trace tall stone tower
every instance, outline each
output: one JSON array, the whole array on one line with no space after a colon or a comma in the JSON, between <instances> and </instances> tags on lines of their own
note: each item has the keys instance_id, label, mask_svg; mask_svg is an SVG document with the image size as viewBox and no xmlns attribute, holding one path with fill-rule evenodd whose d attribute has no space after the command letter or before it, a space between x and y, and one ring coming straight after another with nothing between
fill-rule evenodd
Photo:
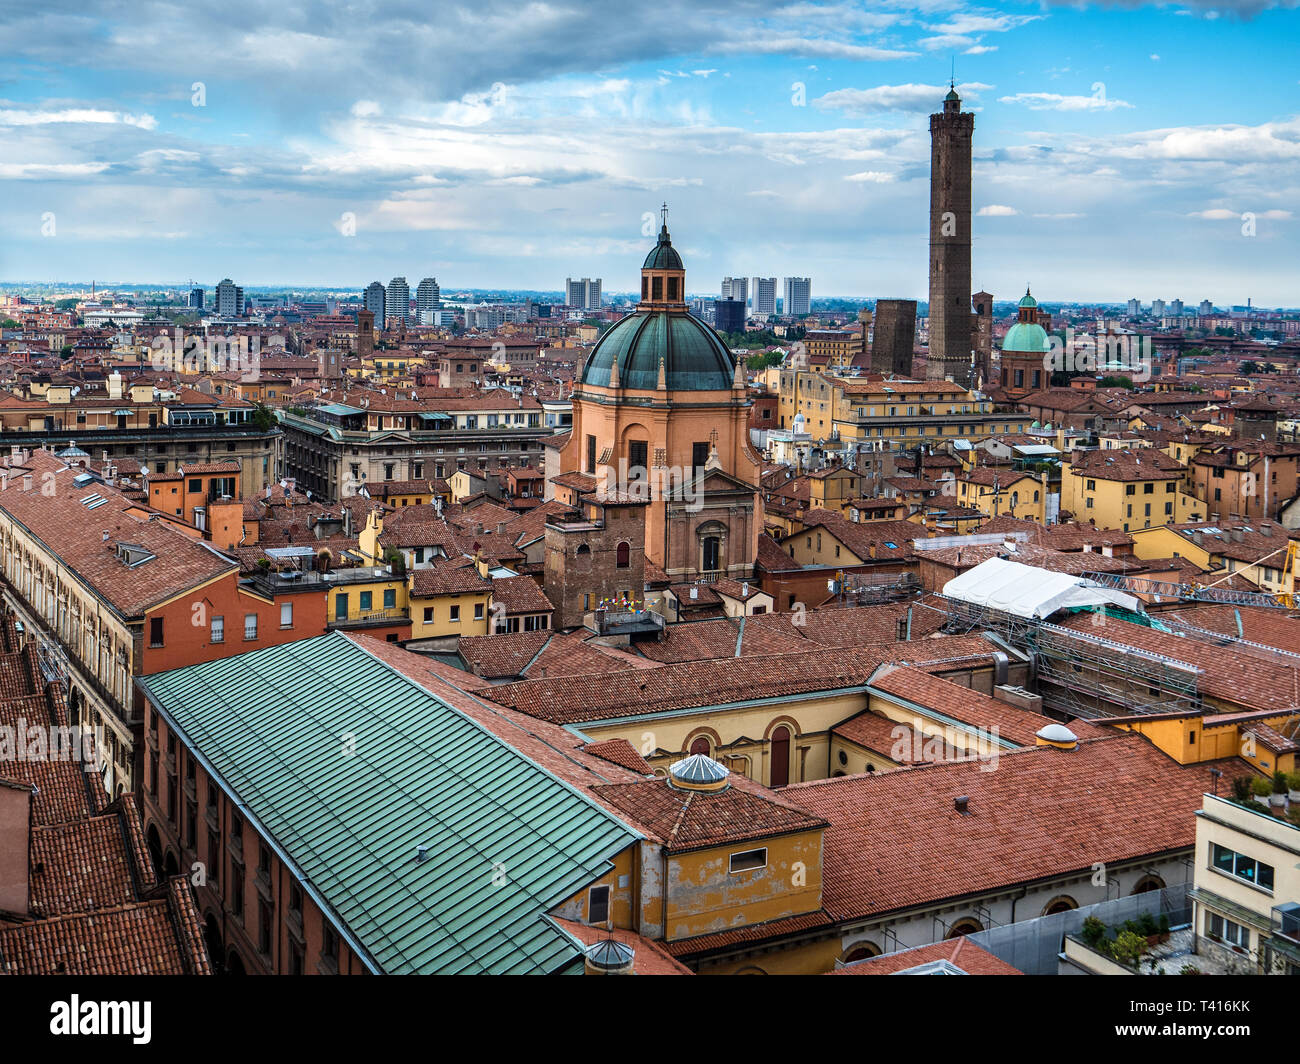
<instances>
[{"instance_id":1,"label":"tall stone tower","mask_svg":"<svg viewBox=\"0 0 1300 1064\"><path fill-rule=\"evenodd\" d=\"M942 113L931 115L932 157L930 223L929 326L928 377L933 380L948 377L968 387L971 383L971 173L974 114L961 112L961 100L953 87L944 99Z\"/></svg>"},{"instance_id":2,"label":"tall stone tower","mask_svg":"<svg viewBox=\"0 0 1300 1064\"><path fill-rule=\"evenodd\" d=\"M876 304L875 328L873 333L871 366L873 372L908 378L912 372L913 349L915 334L917 304L915 300L891 299L879 299Z\"/></svg>"}]
</instances>

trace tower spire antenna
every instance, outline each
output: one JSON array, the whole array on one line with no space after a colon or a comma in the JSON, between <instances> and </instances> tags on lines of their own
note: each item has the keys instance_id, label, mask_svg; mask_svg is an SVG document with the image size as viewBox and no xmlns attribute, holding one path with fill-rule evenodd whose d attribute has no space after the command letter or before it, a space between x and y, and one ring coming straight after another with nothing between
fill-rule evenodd
<instances>
[{"instance_id":1,"label":"tower spire antenna","mask_svg":"<svg viewBox=\"0 0 1300 1064\"><path fill-rule=\"evenodd\" d=\"M661 221L662 227L665 231L667 227L667 217L668 209L666 201L661 205Z\"/></svg>"},{"instance_id":2,"label":"tower spire antenna","mask_svg":"<svg viewBox=\"0 0 1300 1064\"><path fill-rule=\"evenodd\" d=\"M955 53L951 58L951 65L950 88L955 89Z\"/></svg>"}]
</instances>

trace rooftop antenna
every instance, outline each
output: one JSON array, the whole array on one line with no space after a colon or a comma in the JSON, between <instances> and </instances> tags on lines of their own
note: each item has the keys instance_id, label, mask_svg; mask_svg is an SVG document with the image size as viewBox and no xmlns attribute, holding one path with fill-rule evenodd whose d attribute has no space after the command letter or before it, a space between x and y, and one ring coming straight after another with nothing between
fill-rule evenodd
<instances>
[{"instance_id":1,"label":"rooftop antenna","mask_svg":"<svg viewBox=\"0 0 1300 1064\"><path fill-rule=\"evenodd\" d=\"M950 80L950 88L955 90L955 53L951 58L952 66Z\"/></svg>"}]
</instances>

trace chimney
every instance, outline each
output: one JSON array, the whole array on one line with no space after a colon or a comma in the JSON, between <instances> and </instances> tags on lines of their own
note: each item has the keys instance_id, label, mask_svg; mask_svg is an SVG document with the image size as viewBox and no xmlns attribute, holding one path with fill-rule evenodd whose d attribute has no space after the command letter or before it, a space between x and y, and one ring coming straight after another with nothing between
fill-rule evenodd
<instances>
[{"instance_id":1,"label":"chimney","mask_svg":"<svg viewBox=\"0 0 1300 1064\"><path fill-rule=\"evenodd\" d=\"M35 788L15 783L0 787L0 910L25 915L30 912L30 900L31 809Z\"/></svg>"},{"instance_id":2,"label":"chimney","mask_svg":"<svg viewBox=\"0 0 1300 1064\"><path fill-rule=\"evenodd\" d=\"M971 815L969 808L969 796L962 796L954 797L954 807L956 812L963 816L967 816Z\"/></svg>"}]
</instances>

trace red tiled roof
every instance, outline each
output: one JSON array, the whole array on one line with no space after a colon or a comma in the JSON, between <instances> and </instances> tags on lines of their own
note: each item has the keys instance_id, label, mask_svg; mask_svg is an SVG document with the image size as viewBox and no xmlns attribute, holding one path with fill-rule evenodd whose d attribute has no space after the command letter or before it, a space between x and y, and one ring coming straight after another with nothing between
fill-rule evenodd
<instances>
[{"instance_id":1,"label":"red tiled roof","mask_svg":"<svg viewBox=\"0 0 1300 1064\"><path fill-rule=\"evenodd\" d=\"M809 815L788 802L776 798L774 792L733 782L722 791L706 792L680 790L665 779L653 779L630 784L611 784L595 788L596 798L608 807L629 814L639 823L648 825L662 841L666 852L674 853L816 829L826 824L821 818Z\"/></svg>"},{"instance_id":2,"label":"red tiled roof","mask_svg":"<svg viewBox=\"0 0 1300 1064\"><path fill-rule=\"evenodd\" d=\"M923 965L944 960L969 975L1023 975L1024 973L970 941L966 936L883 955L849 965L827 974L838 975L892 975Z\"/></svg>"},{"instance_id":3,"label":"red tiled roof","mask_svg":"<svg viewBox=\"0 0 1300 1064\"><path fill-rule=\"evenodd\" d=\"M978 760L933 763L889 772L796 784L781 794L829 822L823 847L823 905L837 920L848 921L1010 887L1038 879L1087 871L1097 862L1112 863L1192 848L1195 837L1195 811L1213 784L1207 765L1181 767L1136 734L1082 741L1076 750L1036 747L1001 754L995 771L982 771ZM953 802L957 796L967 796L969 815L958 813ZM901 809L907 830L899 831Z\"/></svg>"}]
</instances>

